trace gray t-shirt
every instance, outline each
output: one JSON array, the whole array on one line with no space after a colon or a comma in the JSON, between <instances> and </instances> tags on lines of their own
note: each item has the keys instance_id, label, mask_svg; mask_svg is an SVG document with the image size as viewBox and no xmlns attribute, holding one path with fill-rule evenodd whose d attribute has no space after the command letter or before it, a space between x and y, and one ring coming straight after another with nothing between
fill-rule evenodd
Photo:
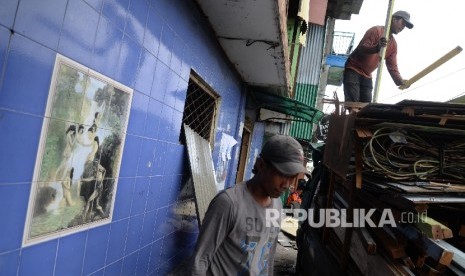
<instances>
[{"instance_id":1,"label":"gray t-shirt","mask_svg":"<svg viewBox=\"0 0 465 276\"><path fill-rule=\"evenodd\" d=\"M194 255L192 271L192 275L213 275L218 276L235 275L273 275L273 264L277 238L280 230L279 223L267 227L266 220L266 209L275 209L280 215L283 203L278 199L272 199L272 203L266 208L258 204L247 189L245 181L219 193L211 202L204 218Z\"/></svg>"}]
</instances>

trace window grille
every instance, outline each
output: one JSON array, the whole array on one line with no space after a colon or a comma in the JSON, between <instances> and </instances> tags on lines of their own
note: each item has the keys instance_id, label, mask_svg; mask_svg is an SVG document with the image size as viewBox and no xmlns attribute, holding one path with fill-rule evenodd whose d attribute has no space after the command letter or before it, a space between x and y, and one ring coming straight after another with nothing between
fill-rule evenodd
<instances>
[{"instance_id":1,"label":"window grille","mask_svg":"<svg viewBox=\"0 0 465 276\"><path fill-rule=\"evenodd\" d=\"M219 97L211 91L212 89L203 84L199 77L193 73L192 73L189 80L183 116L182 122L187 125L207 141L212 142L212 137L214 132L214 128Z\"/></svg>"}]
</instances>

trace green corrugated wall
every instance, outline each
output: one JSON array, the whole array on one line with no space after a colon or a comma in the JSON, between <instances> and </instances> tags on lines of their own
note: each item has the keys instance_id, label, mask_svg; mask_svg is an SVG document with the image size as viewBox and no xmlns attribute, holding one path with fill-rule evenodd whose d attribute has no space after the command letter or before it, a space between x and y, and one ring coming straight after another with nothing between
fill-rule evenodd
<instances>
[{"instance_id":1,"label":"green corrugated wall","mask_svg":"<svg viewBox=\"0 0 465 276\"><path fill-rule=\"evenodd\" d=\"M316 96L318 92L318 85L304 84L300 83L296 83L295 92L295 100L299 101L313 107L316 105ZM290 131L290 135L298 139L303 140L310 141L312 136L313 123L305 122L294 121L291 126Z\"/></svg>"}]
</instances>

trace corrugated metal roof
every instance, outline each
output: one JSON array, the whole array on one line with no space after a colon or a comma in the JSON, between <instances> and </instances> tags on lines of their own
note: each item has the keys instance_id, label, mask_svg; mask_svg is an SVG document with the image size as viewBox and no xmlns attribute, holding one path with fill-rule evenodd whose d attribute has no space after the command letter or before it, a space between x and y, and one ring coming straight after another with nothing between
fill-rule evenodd
<instances>
[{"instance_id":1,"label":"corrugated metal roof","mask_svg":"<svg viewBox=\"0 0 465 276\"><path fill-rule=\"evenodd\" d=\"M325 27L314 24L309 24L308 32L307 36L308 40L307 46L302 48L299 63L299 69L297 75L297 83L307 84L318 85L319 81L320 72L323 56L325 33Z\"/></svg>"},{"instance_id":2,"label":"corrugated metal roof","mask_svg":"<svg viewBox=\"0 0 465 276\"><path fill-rule=\"evenodd\" d=\"M299 63L299 69L297 75L297 80L295 90L295 100L303 103L311 107L315 107L318 93L318 87L323 56L325 33L325 27L310 23L308 31L308 40L307 47L302 48ZM294 121L291 126L290 135L300 140L311 141L313 129L313 124L311 123L300 121Z\"/></svg>"}]
</instances>

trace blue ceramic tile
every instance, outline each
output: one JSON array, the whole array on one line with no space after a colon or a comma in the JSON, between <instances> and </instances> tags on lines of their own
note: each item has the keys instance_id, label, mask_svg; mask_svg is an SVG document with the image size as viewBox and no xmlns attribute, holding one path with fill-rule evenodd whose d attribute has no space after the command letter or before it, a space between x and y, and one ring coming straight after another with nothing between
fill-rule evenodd
<instances>
[{"instance_id":1,"label":"blue ceramic tile","mask_svg":"<svg viewBox=\"0 0 465 276\"><path fill-rule=\"evenodd\" d=\"M184 109L186 98L188 86L188 81L187 83L184 79L180 79L180 80L178 83L178 85L177 90L175 95L176 101L174 108L179 111L183 113Z\"/></svg>"},{"instance_id":2,"label":"blue ceramic tile","mask_svg":"<svg viewBox=\"0 0 465 276\"><path fill-rule=\"evenodd\" d=\"M150 92L152 85L154 76L156 68L157 60L151 53L144 49L142 51L135 83L135 88L145 94L150 96Z\"/></svg>"},{"instance_id":3,"label":"blue ceramic tile","mask_svg":"<svg viewBox=\"0 0 465 276\"><path fill-rule=\"evenodd\" d=\"M157 210L157 216L154 229L154 240L157 240L163 237L167 234L166 227L166 221L168 214L168 207L164 207Z\"/></svg>"},{"instance_id":4,"label":"blue ceramic tile","mask_svg":"<svg viewBox=\"0 0 465 276\"><path fill-rule=\"evenodd\" d=\"M151 177L148 192L147 203L146 208L146 212L154 210L159 207L159 202L161 195L162 176L153 176L155 177Z\"/></svg>"},{"instance_id":5,"label":"blue ceramic tile","mask_svg":"<svg viewBox=\"0 0 465 276\"><path fill-rule=\"evenodd\" d=\"M111 264L106 267L105 268L104 275L109 276L116 276L121 275L122 268L122 264L123 260L120 260L116 262Z\"/></svg>"},{"instance_id":6,"label":"blue ceramic tile","mask_svg":"<svg viewBox=\"0 0 465 276\"><path fill-rule=\"evenodd\" d=\"M158 137L158 133L159 123L161 115L162 109L163 104L157 100L150 98L147 112L146 127L144 135L150 138L154 138L154 139Z\"/></svg>"},{"instance_id":7,"label":"blue ceramic tile","mask_svg":"<svg viewBox=\"0 0 465 276\"><path fill-rule=\"evenodd\" d=\"M166 148L166 150L165 155L170 157L166 159L166 161L164 173L166 175L171 175L174 173L174 169L179 161L179 156L178 156L174 145L172 144L168 144Z\"/></svg>"},{"instance_id":8,"label":"blue ceramic tile","mask_svg":"<svg viewBox=\"0 0 465 276\"><path fill-rule=\"evenodd\" d=\"M172 129L172 133L171 141L174 143L178 143L180 139L182 124L183 113L177 110L173 110Z\"/></svg>"},{"instance_id":9,"label":"blue ceramic tile","mask_svg":"<svg viewBox=\"0 0 465 276\"><path fill-rule=\"evenodd\" d=\"M129 223L126 246L125 251L125 255L128 255L132 253L140 248L140 243L143 224L143 220L144 216L141 214L142 215L137 215L130 218Z\"/></svg>"},{"instance_id":10,"label":"blue ceramic tile","mask_svg":"<svg viewBox=\"0 0 465 276\"><path fill-rule=\"evenodd\" d=\"M173 111L174 113L173 108L166 105L164 105L162 111L162 116L160 122L158 135L158 139L164 141L171 141L172 133L172 127Z\"/></svg>"},{"instance_id":11,"label":"blue ceramic tile","mask_svg":"<svg viewBox=\"0 0 465 276\"><path fill-rule=\"evenodd\" d=\"M102 8L103 0L83 0L86 2L92 7L99 13L100 13Z\"/></svg>"},{"instance_id":12,"label":"blue ceramic tile","mask_svg":"<svg viewBox=\"0 0 465 276\"><path fill-rule=\"evenodd\" d=\"M19 256L20 250L15 250L17 251L7 252L9 253L0 254L0 272L4 275L16 275L17 273L20 258Z\"/></svg>"},{"instance_id":13,"label":"blue ceramic tile","mask_svg":"<svg viewBox=\"0 0 465 276\"><path fill-rule=\"evenodd\" d=\"M20 0L14 28L17 33L19 33L52 49L57 49L61 27L62 25L67 2L60 0L48 0L44 3L43 1L39 2L32 0Z\"/></svg>"},{"instance_id":14,"label":"blue ceramic tile","mask_svg":"<svg viewBox=\"0 0 465 276\"><path fill-rule=\"evenodd\" d=\"M129 119L127 133L137 135L144 135L146 117L147 115L147 110L149 101L149 97L143 94L136 90L133 94L130 115Z\"/></svg>"},{"instance_id":15,"label":"blue ceramic tile","mask_svg":"<svg viewBox=\"0 0 465 276\"><path fill-rule=\"evenodd\" d=\"M161 258L162 262L166 262L173 257L174 257L179 248L176 248L175 238L175 234L174 233L167 236L163 239L162 251Z\"/></svg>"},{"instance_id":16,"label":"blue ceramic tile","mask_svg":"<svg viewBox=\"0 0 465 276\"><path fill-rule=\"evenodd\" d=\"M152 243L153 239L154 229L156 219L156 215L157 211L153 210L148 212L144 214L143 229L142 228L141 242L141 246L145 246L151 243Z\"/></svg>"},{"instance_id":17,"label":"blue ceramic tile","mask_svg":"<svg viewBox=\"0 0 465 276\"><path fill-rule=\"evenodd\" d=\"M129 5L129 9L125 31L128 35L134 39L140 45L142 45L144 37L144 33L146 24L149 7L147 1L131 0Z\"/></svg>"},{"instance_id":18,"label":"blue ceramic tile","mask_svg":"<svg viewBox=\"0 0 465 276\"><path fill-rule=\"evenodd\" d=\"M137 172L138 163L140 152L142 142L140 137L135 136L127 134L126 136L122 158L122 162L120 172L120 177L135 177Z\"/></svg>"},{"instance_id":19,"label":"blue ceramic tile","mask_svg":"<svg viewBox=\"0 0 465 276\"><path fill-rule=\"evenodd\" d=\"M149 268L150 256L152 246L151 245L143 248L139 251L139 253L136 271L136 276L145 276L147 273Z\"/></svg>"},{"instance_id":20,"label":"blue ceramic tile","mask_svg":"<svg viewBox=\"0 0 465 276\"><path fill-rule=\"evenodd\" d=\"M5 59L6 51L7 48L9 43L10 37L11 34L9 30L0 25L0 68L3 68L3 64ZM0 70L0 74L2 71L3 70ZM1 84L0 82L0 86L1 88Z\"/></svg>"},{"instance_id":21,"label":"blue ceramic tile","mask_svg":"<svg viewBox=\"0 0 465 276\"><path fill-rule=\"evenodd\" d=\"M111 223L110 236L107 253L106 264L109 264L116 261L123 257L124 253L124 250L126 242L128 226L129 219L125 219Z\"/></svg>"},{"instance_id":22,"label":"blue ceramic tile","mask_svg":"<svg viewBox=\"0 0 465 276\"><path fill-rule=\"evenodd\" d=\"M135 275L137 266L138 254L138 252L135 252L127 256L123 259L122 271L122 275Z\"/></svg>"},{"instance_id":23,"label":"blue ceramic tile","mask_svg":"<svg viewBox=\"0 0 465 276\"><path fill-rule=\"evenodd\" d=\"M160 240L155 241L152 245L150 257L149 268L149 273L157 270L160 264L161 250L163 240L162 239L158 239Z\"/></svg>"},{"instance_id":24,"label":"blue ceramic tile","mask_svg":"<svg viewBox=\"0 0 465 276\"><path fill-rule=\"evenodd\" d=\"M0 246L0 253L20 248L21 246L23 230L27 209L30 187L30 183L20 184L0 185L0 217L2 221L2 227L0 227L0 235L1 239Z\"/></svg>"},{"instance_id":25,"label":"blue ceramic tile","mask_svg":"<svg viewBox=\"0 0 465 276\"><path fill-rule=\"evenodd\" d=\"M3 110L0 109L0 127L1 131L0 140L0 169L0 183L11 182L31 182L33 174L35 162L39 141L39 137L41 130L42 120L39 118ZM18 141L22 141L20 147L18 147Z\"/></svg>"},{"instance_id":26,"label":"blue ceramic tile","mask_svg":"<svg viewBox=\"0 0 465 276\"><path fill-rule=\"evenodd\" d=\"M116 70L115 78L120 82L126 85L126 86L133 87L134 85L137 73L139 61L141 54L141 47L139 46L131 39L126 35L124 35L120 53Z\"/></svg>"},{"instance_id":27,"label":"blue ceramic tile","mask_svg":"<svg viewBox=\"0 0 465 276\"><path fill-rule=\"evenodd\" d=\"M143 45L145 48L155 56L159 55L158 54L159 47L162 30L164 23L163 21L156 11L151 7L148 12L148 15Z\"/></svg>"},{"instance_id":28,"label":"blue ceramic tile","mask_svg":"<svg viewBox=\"0 0 465 276\"><path fill-rule=\"evenodd\" d=\"M159 175L163 175L165 167L166 160L170 157L166 155L166 151L167 143L161 142L160 142L156 144L154 159L154 165L153 170L152 172L154 176Z\"/></svg>"},{"instance_id":29,"label":"blue ceramic tile","mask_svg":"<svg viewBox=\"0 0 465 276\"><path fill-rule=\"evenodd\" d=\"M136 179L133 198L131 210L131 216L141 214L145 211L145 207L147 199L147 195L150 181L150 177L138 177Z\"/></svg>"},{"instance_id":30,"label":"blue ceramic tile","mask_svg":"<svg viewBox=\"0 0 465 276\"><path fill-rule=\"evenodd\" d=\"M102 11L103 15L107 17L115 26L121 30L124 30L126 20L127 16L127 12L129 5L129 0L104 0L103 8Z\"/></svg>"},{"instance_id":31,"label":"blue ceramic tile","mask_svg":"<svg viewBox=\"0 0 465 276\"><path fill-rule=\"evenodd\" d=\"M156 140L144 138L142 144L142 145L141 153L139 161L139 165L137 173L138 176L142 176L144 177L151 176L154 164L155 145L157 141Z\"/></svg>"},{"instance_id":32,"label":"blue ceramic tile","mask_svg":"<svg viewBox=\"0 0 465 276\"><path fill-rule=\"evenodd\" d=\"M154 3L155 8L159 11L161 15L170 26L172 26L176 27L179 23L179 18L184 18L190 16L188 15L180 14L179 10L180 12L181 7L185 5L185 1L181 6L179 3L168 0L157 0L155 4ZM192 8L189 12L190 13L194 13L196 9ZM191 23L189 24L194 24L198 25L195 23Z\"/></svg>"},{"instance_id":33,"label":"blue ceramic tile","mask_svg":"<svg viewBox=\"0 0 465 276\"><path fill-rule=\"evenodd\" d=\"M90 65L93 47L98 25L99 17L99 13L81 0L69 0L59 43L59 51L70 58L75 60L86 66Z\"/></svg>"},{"instance_id":34,"label":"blue ceramic tile","mask_svg":"<svg viewBox=\"0 0 465 276\"><path fill-rule=\"evenodd\" d=\"M165 175L163 179L163 184L161 188L161 193L163 196L161 197L159 202L160 206L166 206L170 204L171 194L170 194L172 189L175 184L174 182L173 184L173 177L171 176Z\"/></svg>"},{"instance_id":35,"label":"blue ceramic tile","mask_svg":"<svg viewBox=\"0 0 465 276\"><path fill-rule=\"evenodd\" d=\"M135 179L133 178L119 178L117 186L117 192L115 200L113 218L113 220L117 220L129 217L131 208L132 199L134 191L134 187Z\"/></svg>"},{"instance_id":36,"label":"blue ceramic tile","mask_svg":"<svg viewBox=\"0 0 465 276\"><path fill-rule=\"evenodd\" d=\"M19 271L19 275L53 275L53 271L56 258L57 246L57 240L53 240L51 241L28 247L22 249L21 256ZM40 256L40 258L37 257Z\"/></svg>"},{"instance_id":37,"label":"blue ceramic tile","mask_svg":"<svg viewBox=\"0 0 465 276\"><path fill-rule=\"evenodd\" d=\"M121 44L123 36L123 32L118 29L111 24L106 18L102 17L99 21L98 25L96 38L93 51L91 65L92 69L107 76L112 78L115 76L118 63L118 59L116 58L120 55Z\"/></svg>"},{"instance_id":38,"label":"blue ceramic tile","mask_svg":"<svg viewBox=\"0 0 465 276\"><path fill-rule=\"evenodd\" d=\"M50 86L50 81L55 60L55 53L48 49L20 35L12 35L11 46L7 59L8 59L2 87L0 93L0 108L2 107L43 116L45 111L46 104Z\"/></svg>"},{"instance_id":39,"label":"blue ceramic tile","mask_svg":"<svg viewBox=\"0 0 465 276\"><path fill-rule=\"evenodd\" d=\"M2 7L0 10L0 25L2 25L8 28L12 28L19 0L0 0L0 7Z\"/></svg>"},{"instance_id":40,"label":"blue ceramic tile","mask_svg":"<svg viewBox=\"0 0 465 276\"><path fill-rule=\"evenodd\" d=\"M169 275L173 268L174 268L174 264L173 264L170 262L167 263L165 259L163 259L161 260L162 264L157 270L157 274L155 275Z\"/></svg>"},{"instance_id":41,"label":"blue ceramic tile","mask_svg":"<svg viewBox=\"0 0 465 276\"><path fill-rule=\"evenodd\" d=\"M170 65L171 61L171 54L173 46L175 39L175 35L173 31L170 28L165 26L162 31L162 34L157 58L164 63L168 65Z\"/></svg>"},{"instance_id":42,"label":"blue ceramic tile","mask_svg":"<svg viewBox=\"0 0 465 276\"><path fill-rule=\"evenodd\" d=\"M83 274L86 275L94 272L104 267L110 228L109 224L101 227L94 228L89 230L88 233L83 269Z\"/></svg>"},{"instance_id":43,"label":"blue ceramic tile","mask_svg":"<svg viewBox=\"0 0 465 276\"><path fill-rule=\"evenodd\" d=\"M184 43L180 36L175 36L175 39L173 43L173 48L172 52L170 68L175 72L179 73L181 69L182 65L182 59L184 51Z\"/></svg>"},{"instance_id":44,"label":"blue ceramic tile","mask_svg":"<svg viewBox=\"0 0 465 276\"><path fill-rule=\"evenodd\" d=\"M174 71L170 70L168 76L167 84L164 97L164 104L165 104L171 107L175 107L176 100L175 96L176 96L177 89L180 78Z\"/></svg>"},{"instance_id":45,"label":"blue ceramic tile","mask_svg":"<svg viewBox=\"0 0 465 276\"><path fill-rule=\"evenodd\" d=\"M103 276L104 274L104 268L100 269L88 275L91 276Z\"/></svg>"},{"instance_id":46,"label":"blue ceramic tile","mask_svg":"<svg viewBox=\"0 0 465 276\"><path fill-rule=\"evenodd\" d=\"M151 97L162 102L164 101L164 97L165 93L168 83L169 78L170 70L165 64L159 61L157 63L156 70L151 89Z\"/></svg>"},{"instance_id":47,"label":"blue ceramic tile","mask_svg":"<svg viewBox=\"0 0 465 276\"><path fill-rule=\"evenodd\" d=\"M60 239L58 246L58 251L55 270L55 275L77 275L75 276L81 275L82 263L86 244L87 232L81 232Z\"/></svg>"},{"instance_id":48,"label":"blue ceramic tile","mask_svg":"<svg viewBox=\"0 0 465 276\"><path fill-rule=\"evenodd\" d=\"M190 76L190 73L192 69L192 65L191 61L192 57L190 55L189 49L187 46L184 50L185 52L183 56L181 68L179 73L180 77L186 81L188 81Z\"/></svg>"}]
</instances>

